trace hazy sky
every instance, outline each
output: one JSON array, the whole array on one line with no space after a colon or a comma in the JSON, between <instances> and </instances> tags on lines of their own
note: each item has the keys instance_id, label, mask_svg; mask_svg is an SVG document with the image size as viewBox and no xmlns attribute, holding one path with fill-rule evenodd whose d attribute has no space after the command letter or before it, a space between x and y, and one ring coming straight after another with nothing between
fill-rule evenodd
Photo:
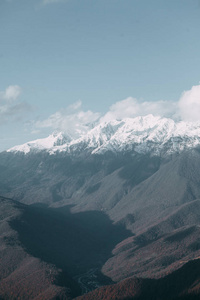
<instances>
[{"instance_id":1,"label":"hazy sky","mask_svg":"<svg viewBox=\"0 0 200 300\"><path fill-rule=\"evenodd\" d=\"M140 114L152 113L178 117L189 120L200 118L200 40L199 36L200 28L200 0L0 0L0 150L44 136L56 129L66 129L76 125L95 121L99 116L106 120L112 117L119 117L133 116Z\"/></svg>"}]
</instances>

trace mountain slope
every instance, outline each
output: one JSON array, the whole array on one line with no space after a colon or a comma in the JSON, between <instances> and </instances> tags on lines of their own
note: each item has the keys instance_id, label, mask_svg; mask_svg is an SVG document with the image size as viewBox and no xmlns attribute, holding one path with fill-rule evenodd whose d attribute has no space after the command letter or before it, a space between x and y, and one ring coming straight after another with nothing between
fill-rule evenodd
<instances>
[{"instance_id":1,"label":"mountain slope","mask_svg":"<svg viewBox=\"0 0 200 300\"><path fill-rule=\"evenodd\" d=\"M70 296L71 292L69 287L61 287L58 282L59 270L55 268L55 266L41 261L40 259L29 254L24 247L19 238L18 232L14 230L11 224L22 217L24 210L26 210L26 206L10 199L6 199L0 196L0 220L1 218L0 227L0 262L1 266L0 271L0 298L3 299L46 299L55 299L55 297L62 297L64 294L67 300L72 298Z\"/></svg>"},{"instance_id":2,"label":"mountain slope","mask_svg":"<svg viewBox=\"0 0 200 300\"><path fill-rule=\"evenodd\" d=\"M199 250L198 246L199 206L200 190L199 177L200 154L198 150L191 150L174 155L164 160L156 156L129 154L110 154L86 156L84 159L62 154L51 155L47 153L32 153L24 155L9 153L2 154L7 167L7 175L1 174L1 183L4 177L8 186L6 194L26 203L42 202L47 203L53 208L61 208L66 205L71 205L71 211L75 213L97 210L106 213L116 224L123 224L132 231L133 237L116 246L116 249L109 249L114 252L108 256L102 269L104 274L117 281L121 280L133 275L133 265L134 267L134 274L138 276L159 277L180 267L182 263L199 256ZM177 245L176 240L166 243L166 239L177 232L183 232L183 239ZM162 248L158 256L156 249ZM185 229L190 234L184 236ZM148 260L143 259L146 252ZM164 254L169 251L168 257ZM197 248L193 247L197 242Z\"/></svg>"},{"instance_id":3,"label":"mountain slope","mask_svg":"<svg viewBox=\"0 0 200 300\"><path fill-rule=\"evenodd\" d=\"M178 270L167 276L161 279L157 280L149 279L133 278L127 279L114 285L105 286L75 299L79 300L112 300L135 300L133 299L142 300L150 299L155 300L159 299L166 300L198 300L200 296L200 264L199 260L193 260L188 263Z\"/></svg>"},{"instance_id":4,"label":"mountain slope","mask_svg":"<svg viewBox=\"0 0 200 300\"><path fill-rule=\"evenodd\" d=\"M81 290L86 291L104 284L113 282L110 279L104 276L100 272L101 267L110 256L112 250L118 242L131 235L121 224L113 225L107 216L100 212L91 212L72 215L69 211L69 207L62 207L61 209L49 208L43 205L24 205L10 199L0 197L0 215L1 219L0 228L0 237L1 241L0 256L1 260L0 279L0 296L4 299L40 299L70 299L82 293Z\"/></svg>"},{"instance_id":5,"label":"mountain slope","mask_svg":"<svg viewBox=\"0 0 200 300\"><path fill-rule=\"evenodd\" d=\"M166 275L179 268L187 262L195 258L200 258L200 247L199 238L200 230L199 226L200 214L200 200L196 200L192 202L184 205L175 212L171 214L162 221L151 227L147 227L147 229L140 233L118 244L113 251L113 256L103 265L103 273L110 277L117 282L133 275L138 277L151 278L159 278Z\"/></svg>"},{"instance_id":6,"label":"mountain slope","mask_svg":"<svg viewBox=\"0 0 200 300\"><path fill-rule=\"evenodd\" d=\"M200 153L199 149L200 137L200 123L183 123L151 116L99 124L78 139L73 139L61 133L14 148L0 154L0 191L2 196L12 198L26 205L23 215L9 225L18 233L20 241L31 256L35 256L46 264L52 264L66 272L78 282L83 291L87 292L97 286L94 279L98 275L102 284L111 280L117 282L133 276L158 279L180 268L189 261L200 257L199 235L200 217ZM52 233L52 241L49 237L49 229ZM78 260L79 271L75 266ZM35 206L36 202L44 205ZM81 244L81 252L77 251ZM103 250L103 244L108 246Z\"/></svg>"}]
</instances>

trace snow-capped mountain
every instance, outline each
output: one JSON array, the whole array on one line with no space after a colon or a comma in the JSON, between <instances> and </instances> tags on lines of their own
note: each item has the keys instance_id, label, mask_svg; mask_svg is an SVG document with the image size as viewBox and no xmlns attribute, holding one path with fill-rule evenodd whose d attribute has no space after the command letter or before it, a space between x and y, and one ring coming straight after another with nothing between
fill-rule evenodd
<instances>
[{"instance_id":1,"label":"snow-capped mountain","mask_svg":"<svg viewBox=\"0 0 200 300\"><path fill-rule=\"evenodd\" d=\"M49 268L53 266L59 270L70 270L70 278L82 278L86 273L89 287L91 286L91 279L88 275L88 270L100 270L114 281L124 280L130 276L160 278L179 268L185 263L191 260L198 262L200 255L199 237L200 233L200 150L196 146L200 145L200 122L176 122L170 119L146 115L148 116L105 122L101 122L77 138L73 138L65 133L57 132L44 139L36 140L0 153L0 194L2 198L0 202L4 227L8 235L3 244L10 249L10 233L17 246L11 249L18 251L21 244L27 252L18 263L19 271L13 275L18 280L22 265L27 264L27 255L32 260L32 255L43 263L45 257L51 264L45 272L49 275ZM18 253L10 252L12 256L19 257ZM190 147L191 151L181 151ZM42 264L42 274L44 274L44 264ZM179 155L167 155L175 152ZM31 266L33 273L36 267ZM77 261L81 262L77 268ZM101 280L102 276L96 276Z\"/></svg>"},{"instance_id":2,"label":"snow-capped mountain","mask_svg":"<svg viewBox=\"0 0 200 300\"><path fill-rule=\"evenodd\" d=\"M62 132L54 133L46 138L33 141L9 149L8 152L22 152L26 154L32 151L36 152L44 150L52 154L59 152L64 152L73 153L79 151L89 151L93 154L101 154L107 151L121 152L122 151L129 151L133 150L139 153L146 153L151 152L156 155L167 154L174 152L179 152L185 149L195 147L200 144L200 122L175 122L174 120L151 115L133 118L127 118L119 121L117 120L113 120L109 122L104 122L99 124L80 137L74 139Z\"/></svg>"}]
</instances>

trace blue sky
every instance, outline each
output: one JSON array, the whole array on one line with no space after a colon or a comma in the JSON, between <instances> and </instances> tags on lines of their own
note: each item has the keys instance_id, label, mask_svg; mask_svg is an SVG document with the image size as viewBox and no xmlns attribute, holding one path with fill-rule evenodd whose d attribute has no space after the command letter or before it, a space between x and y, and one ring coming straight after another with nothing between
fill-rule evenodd
<instances>
[{"instance_id":1,"label":"blue sky","mask_svg":"<svg viewBox=\"0 0 200 300\"><path fill-rule=\"evenodd\" d=\"M200 102L200 96L198 88L200 77L200 41L199 37L200 23L200 0L65 0L0 0L0 133L1 151L17 144L45 136L53 130L74 125L78 121L82 122L93 121L97 118L118 107L145 103L158 103L162 100L172 106L177 103L184 91L193 91Z\"/></svg>"}]
</instances>

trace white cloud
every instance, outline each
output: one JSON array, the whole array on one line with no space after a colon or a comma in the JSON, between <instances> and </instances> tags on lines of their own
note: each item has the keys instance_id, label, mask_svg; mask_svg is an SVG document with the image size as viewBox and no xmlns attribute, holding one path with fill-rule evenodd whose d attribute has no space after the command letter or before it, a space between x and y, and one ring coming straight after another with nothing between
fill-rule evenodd
<instances>
[{"instance_id":1,"label":"white cloud","mask_svg":"<svg viewBox=\"0 0 200 300\"><path fill-rule=\"evenodd\" d=\"M178 104L179 112L181 119L185 121L200 121L200 85L195 85L197 86L193 86L190 90L184 92L181 97Z\"/></svg>"},{"instance_id":2,"label":"white cloud","mask_svg":"<svg viewBox=\"0 0 200 300\"><path fill-rule=\"evenodd\" d=\"M103 121L108 121L114 119L121 119L131 117L141 116L149 114L157 115L163 117L168 117L176 120L191 121L200 121L200 85L196 85L189 90L184 92L178 101L162 101L164 100L156 101L140 101L134 98L130 97L124 100L117 102L111 106L109 110L101 119Z\"/></svg>"},{"instance_id":3,"label":"white cloud","mask_svg":"<svg viewBox=\"0 0 200 300\"><path fill-rule=\"evenodd\" d=\"M124 118L130 118L150 114L168 117L172 117L175 116L177 108L177 103L170 101L162 101L151 102L143 101L143 102L131 97L128 97L128 98L121 101L117 102L111 106L109 110L101 119L101 121L109 121L113 119L117 119L120 120Z\"/></svg>"},{"instance_id":4,"label":"white cloud","mask_svg":"<svg viewBox=\"0 0 200 300\"><path fill-rule=\"evenodd\" d=\"M65 109L63 109L51 115L45 120L35 122L33 132L37 131L39 129L41 130L47 128L54 130L62 131L67 133L74 138L78 137L92 127L94 123L108 121L115 119L119 120L124 118L150 114L165 116L170 116L175 114L177 103L169 102L165 101L149 102L141 102L136 99L130 97L126 99L118 102L117 102L111 106L109 110L105 115L100 118L100 114L89 110L87 111L83 111L81 101L76 102Z\"/></svg>"},{"instance_id":5,"label":"white cloud","mask_svg":"<svg viewBox=\"0 0 200 300\"><path fill-rule=\"evenodd\" d=\"M0 93L0 100L11 101L15 100L19 97L21 93L21 89L20 86L16 85L11 85L7 87L5 91L1 92Z\"/></svg>"},{"instance_id":6,"label":"white cloud","mask_svg":"<svg viewBox=\"0 0 200 300\"><path fill-rule=\"evenodd\" d=\"M89 110L87 111L83 111L82 108L82 104L80 100L72 105L53 114L46 119L42 121L38 121L35 123L35 127L38 128L51 128L54 130L61 130L65 132L66 132L73 137L79 137L82 133L86 132L93 122L94 123L100 117L99 113L95 113Z\"/></svg>"},{"instance_id":7,"label":"white cloud","mask_svg":"<svg viewBox=\"0 0 200 300\"><path fill-rule=\"evenodd\" d=\"M25 102L22 102L18 100L22 90L21 90L20 86L16 85L10 85L4 90L6 91L0 91L0 124L4 124L10 121L17 121L21 120L24 115L24 113L31 110L31 109L30 105Z\"/></svg>"},{"instance_id":8,"label":"white cloud","mask_svg":"<svg viewBox=\"0 0 200 300\"><path fill-rule=\"evenodd\" d=\"M21 88L17 85L12 86L12 85L8 87L5 92L4 98L9 101L12 100L16 100L19 96L21 93Z\"/></svg>"},{"instance_id":9,"label":"white cloud","mask_svg":"<svg viewBox=\"0 0 200 300\"><path fill-rule=\"evenodd\" d=\"M200 85L191 87L191 90L184 92L179 101L162 101L164 100L156 101L140 101L134 98L129 97L112 105L111 106L106 114L102 116L98 113L90 111L83 111L81 101L76 102L65 109L56 112L44 120L35 122L33 127L33 131L42 130L46 128L53 130L60 130L66 132L75 138L88 131L92 127L94 123L103 122L108 122L114 119L121 120L125 118L133 118L139 116L144 116L150 114L152 114L156 116L167 117L177 120L194 121L200 120Z\"/></svg>"},{"instance_id":10,"label":"white cloud","mask_svg":"<svg viewBox=\"0 0 200 300\"><path fill-rule=\"evenodd\" d=\"M68 107L68 111L70 111L71 109L72 112L76 110L81 109L82 103L81 99L80 101L79 99L78 101L72 104Z\"/></svg>"}]
</instances>

